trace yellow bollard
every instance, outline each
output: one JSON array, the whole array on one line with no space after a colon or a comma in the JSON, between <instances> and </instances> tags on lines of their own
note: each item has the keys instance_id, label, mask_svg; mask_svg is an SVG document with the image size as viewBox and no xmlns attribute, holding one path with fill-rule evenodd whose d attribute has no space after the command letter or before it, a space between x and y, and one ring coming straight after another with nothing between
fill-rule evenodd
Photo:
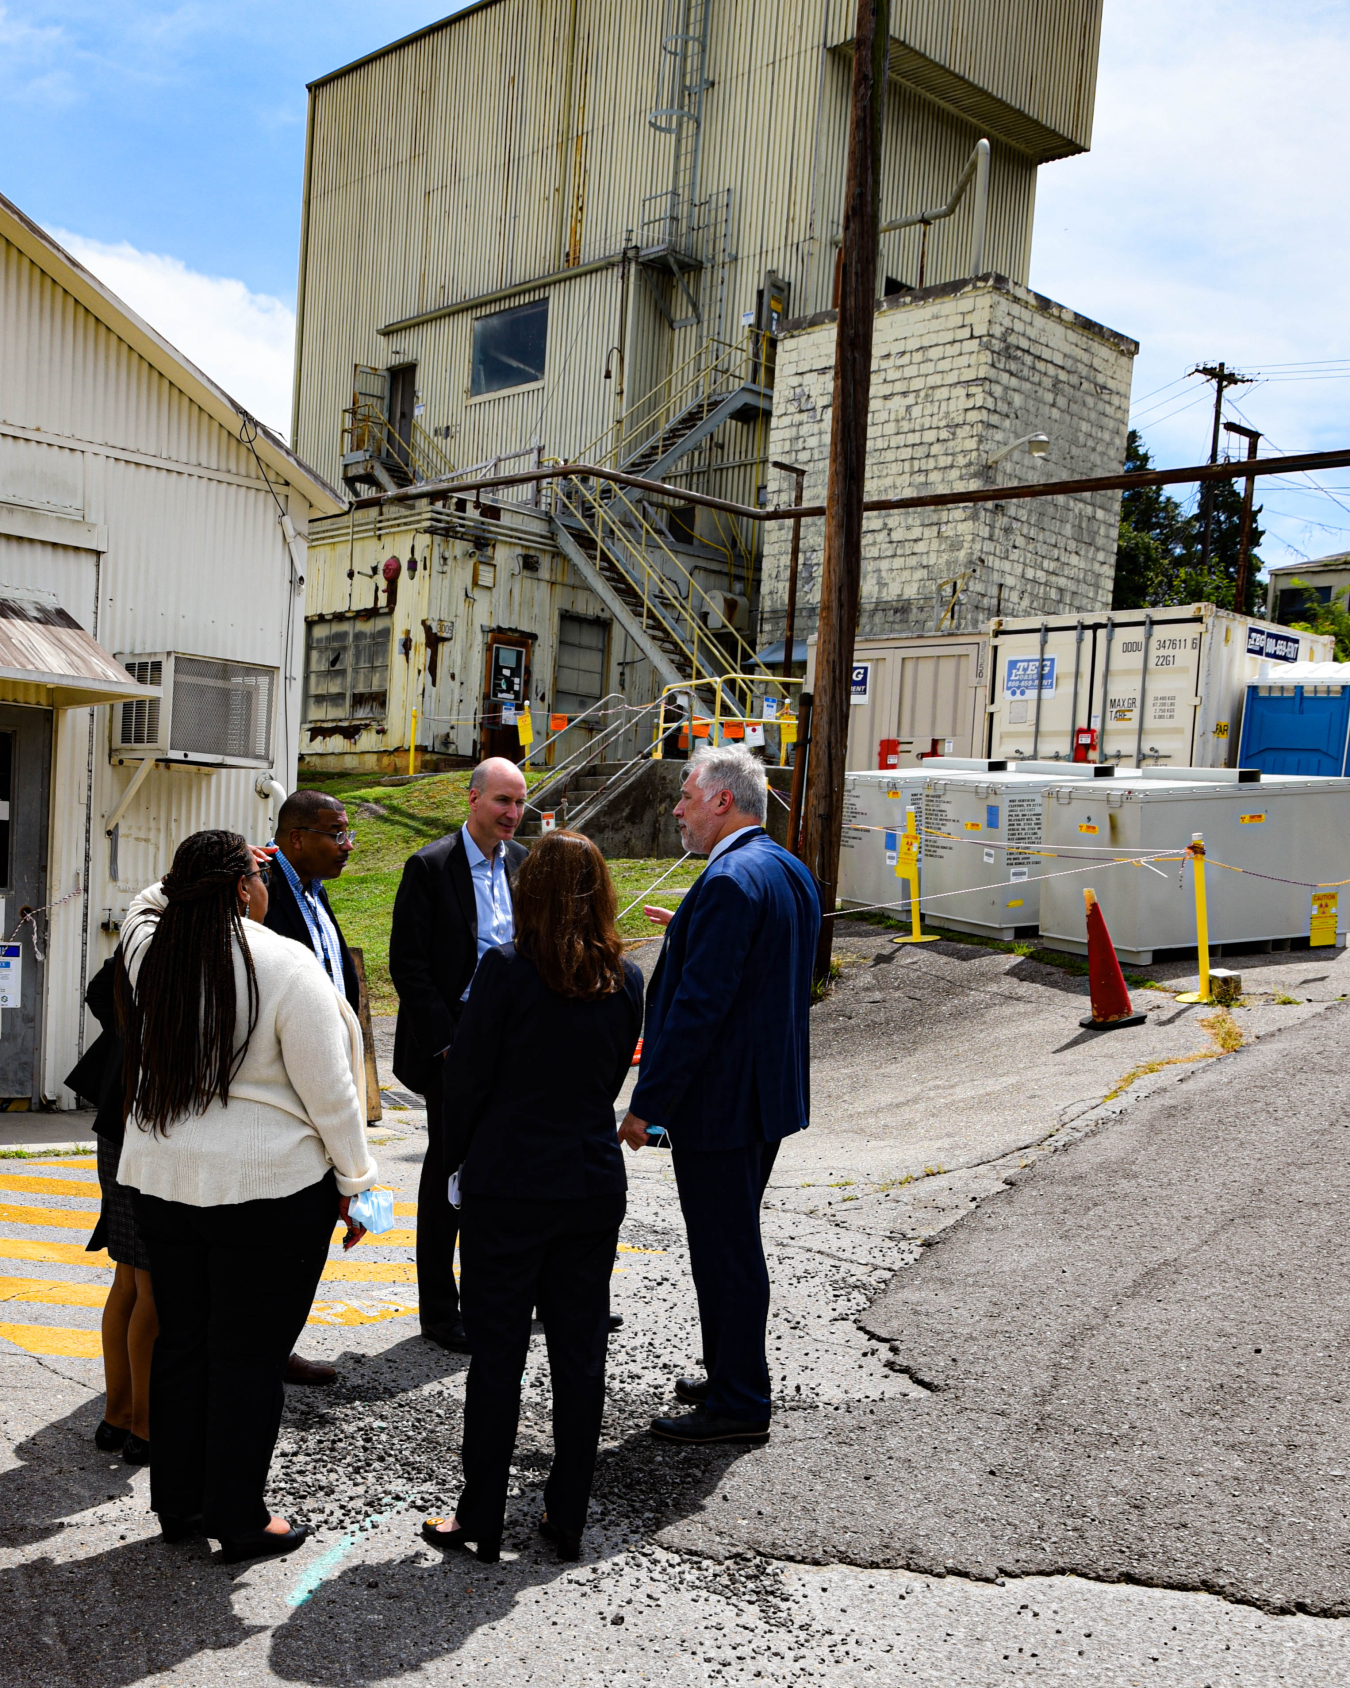
<instances>
[{"instance_id":1,"label":"yellow bollard","mask_svg":"<svg viewBox=\"0 0 1350 1688\"><path fill-rule=\"evenodd\" d=\"M1202 834L1195 833L1188 851L1194 867L1197 947L1199 961L1199 991L1179 994L1176 998L1177 1002L1203 1004L1210 1004L1214 1001L1211 990L1207 910L1204 867L1205 851Z\"/></svg>"},{"instance_id":2,"label":"yellow bollard","mask_svg":"<svg viewBox=\"0 0 1350 1688\"><path fill-rule=\"evenodd\" d=\"M416 771L416 739L418 716L418 710L414 708L411 714L410 737L408 768L408 776L414 776Z\"/></svg>"},{"instance_id":3,"label":"yellow bollard","mask_svg":"<svg viewBox=\"0 0 1350 1688\"><path fill-rule=\"evenodd\" d=\"M912 926L911 934L894 937L891 941L896 944L920 943L938 940L941 935L921 932L920 907L920 837L917 830L915 811L907 808L905 831L899 836L895 874L908 882L910 890Z\"/></svg>"}]
</instances>

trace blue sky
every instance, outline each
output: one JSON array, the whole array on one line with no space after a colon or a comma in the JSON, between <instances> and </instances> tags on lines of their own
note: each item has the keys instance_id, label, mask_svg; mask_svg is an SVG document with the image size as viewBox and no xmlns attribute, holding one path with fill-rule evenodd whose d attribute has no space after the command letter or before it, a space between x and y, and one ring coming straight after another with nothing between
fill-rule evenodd
<instances>
[{"instance_id":1,"label":"blue sky","mask_svg":"<svg viewBox=\"0 0 1350 1688\"><path fill-rule=\"evenodd\" d=\"M1201 383L1184 378L1193 363L1221 358L1263 379L1235 395L1236 411L1284 451L1350 444L1350 172L1345 171L1345 88L1350 85L1350 10L1337 0L1106 0L1093 151L1040 171L1031 282L1039 290L1142 341L1135 373L1136 417L1159 464L1196 462L1207 454L1209 421ZM0 111L6 124L0 190L55 233L181 347L272 424L286 427L307 81L460 7L441 4L206 0L168 6L140 0L0 0ZM1321 478L1331 492L1266 484L1269 562L1350 549L1350 470Z\"/></svg>"}]
</instances>

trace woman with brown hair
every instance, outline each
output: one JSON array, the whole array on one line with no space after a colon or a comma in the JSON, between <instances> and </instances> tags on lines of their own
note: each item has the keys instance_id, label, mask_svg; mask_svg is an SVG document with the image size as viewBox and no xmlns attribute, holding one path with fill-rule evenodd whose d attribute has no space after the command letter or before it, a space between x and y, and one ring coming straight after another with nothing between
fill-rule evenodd
<instances>
[{"instance_id":1,"label":"woman with brown hair","mask_svg":"<svg viewBox=\"0 0 1350 1688\"><path fill-rule=\"evenodd\" d=\"M305 1539L307 1526L271 1514L263 1494L281 1415L285 1363L308 1315L336 1220L354 1194L376 1182L365 1131L364 1065L359 1023L310 950L262 926L268 895L258 863L240 835L204 830L183 841L165 878L135 899L124 925L118 1009L124 1037L126 1128L117 1179L135 1190L136 1222L148 1248L160 1325L150 1375L151 1505L169 1542L203 1534L220 1540L224 1559L232 1562L290 1551Z\"/></svg>"},{"instance_id":2,"label":"woman with brown hair","mask_svg":"<svg viewBox=\"0 0 1350 1688\"><path fill-rule=\"evenodd\" d=\"M421 1533L437 1547L461 1548L473 1541L480 1561L498 1560L533 1308L545 1326L553 1391L554 1456L540 1528L565 1560L579 1557L603 1413L611 1271L626 1204L626 1177L612 1112L641 1031L643 987L640 970L624 958L615 926L616 897L603 857L589 838L561 830L545 836L521 868L514 888L515 942L483 954L446 1067L446 1165L460 1166L462 1310L473 1354L467 1378L463 1449L464 1487L454 1519L428 1520Z\"/></svg>"}]
</instances>

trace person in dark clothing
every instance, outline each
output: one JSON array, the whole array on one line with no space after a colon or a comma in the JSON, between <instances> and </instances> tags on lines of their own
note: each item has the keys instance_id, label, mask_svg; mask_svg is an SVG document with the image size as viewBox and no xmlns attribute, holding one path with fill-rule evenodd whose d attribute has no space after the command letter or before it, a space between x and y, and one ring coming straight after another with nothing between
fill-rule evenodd
<instances>
[{"instance_id":1,"label":"person in dark clothing","mask_svg":"<svg viewBox=\"0 0 1350 1688\"><path fill-rule=\"evenodd\" d=\"M152 1352L158 1328L147 1245L135 1221L134 1191L116 1180L124 1132L123 1091L123 1046L116 1022L114 981L119 957L114 954L89 981L84 1000L102 1030L65 1081L69 1089L96 1108L97 1170L101 1196L100 1216L86 1249L90 1252L107 1251L114 1264L114 1280L103 1309L101 1335L105 1375L105 1409L93 1440L102 1452L120 1452L126 1464L143 1465L149 1462L149 1389Z\"/></svg>"},{"instance_id":2,"label":"person in dark clothing","mask_svg":"<svg viewBox=\"0 0 1350 1688\"><path fill-rule=\"evenodd\" d=\"M277 816L275 852L269 865L266 927L309 948L355 1012L360 1012L360 985L354 962L324 888L324 881L340 877L356 844L343 803L321 791L301 789L286 798ZM292 1354L287 1363L284 1381L293 1385L327 1385L336 1379L335 1367Z\"/></svg>"},{"instance_id":3,"label":"person in dark clothing","mask_svg":"<svg viewBox=\"0 0 1350 1688\"><path fill-rule=\"evenodd\" d=\"M495 757L474 768L469 787L470 817L463 828L418 851L406 862L394 904L389 949L389 971L399 998L393 1065L400 1082L426 1099L428 1144L418 1191L416 1257L422 1335L449 1351L469 1351L453 1270L459 1218L447 1199L448 1176L459 1162L446 1163L443 1140L446 1090L443 1084L445 1065L480 958L494 946L511 941L513 933L512 885L528 851L513 839L525 810L526 782L518 766Z\"/></svg>"},{"instance_id":4,"label":"person in dark clothing","mask_svg":"<svg viewBox=\"0 0 1350 1688\"><path fill-rule=\"evenodd\" d=\"M520 870L515 892L516 940L483 956L446 1068L445 1160L460 1171L462 1306L472 1354L466 1385L463 1452L464 1486L454 1518L427 1520L421 1534L437 1547L460 1548L472 1541L485 1562L498 1560L533 1307L545 1326L553 1394L554 1455L540 1528L565 1560L579 1557L603 1412L611 1272L626 1204L626 1175L615 1132L613 1103L626 1077L642 1025L641 971L624 957L615 928L615 893L602 856L590 839L562 830L545 836Z\"/></svg>"},{"instance_id":5,"label":"person in dark clothing","mask_svg":"<svg viewBox=\"0 0 1350 1688\"><path fill-rule=\"evenodd\" d=\"M359 1011L360 990L356 967L324 888L324 881L340 877L355 846L355 834L350 828L345 807L337 798L316 790L298 790L285 799L279 812L276 829L276 852L269 872L267 927L310 948L354 1011Z\"/></svg>"}]
</instances>

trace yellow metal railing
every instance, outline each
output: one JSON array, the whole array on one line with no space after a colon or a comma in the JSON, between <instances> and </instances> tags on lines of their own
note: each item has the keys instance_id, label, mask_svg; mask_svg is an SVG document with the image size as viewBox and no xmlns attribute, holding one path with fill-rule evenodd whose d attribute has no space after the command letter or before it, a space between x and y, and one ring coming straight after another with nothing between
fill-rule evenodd
<instances>
[{"instance_id":1,"label":"yellow metal railing","mask_svg":"<svg viewBox=\"0 0 1350 1688\"><path fill-rule=\"evenodd\" d=\"M356 402L343 412L342 455L365 453L387 464L402 462L416 483L446 478L455 473L454 465L430 434L414 418L409 421L409 436L405 438L396 432L378 401Z\"/></svg>"},{"instance_id":2,"label":"yellow metal railing","mask_svg":"<svg viewBox=\"0 0 1350 1688\"><path fill-rule=\"evenodd\" d=\"M743 672L754 659L753 645L731 626L710 627L701 615L723 621L722 610L666 542L660 530L629 503L606 504L575 480L555 481L554 513L569 516L595 544L597 565L617 573L639 602L630 608L643 627L674 647L688 669L688 682L700 687Z\"/></svg>"},{"instance_id":3,"label":"yellow metal railing","mask_svg":"<svg viewBox=\"0 0 1350 1688\"><path fill-rule=\"evenodd\" d=\"M777 729L782 736L781 745L795 742L799 709L793 709L794 694L788 688L805 686L804 678L780 677L764 669L757 674L745 673L719 675L698 684L668 684L657 697L661 707L654 725L653 759L662 759L664 740L675 731L687 740L691 727L694 739L706 737L711 745L734 738L743 742L747 728ZM689 700L674 718L667 719L665 704L670 696ZM695 693L712 691L711 714L700 713L700 705ZM776 706L771 712L764 707L771 702Z\"/></svg>"},{"instance_id":4,"label":"yellow metal railing","mask_svg":"<svg viewBox=\"0 0 1350 1688\"><path fill-rule=\"evenodd\" d=\"M728 395L746 382L768 383L762 336L749 332L743 342L735 343L706 338L681 365L631 405L619 420L611 424L578 454L578 459L616 468L664 432L697 401Z\"/></svg>"}]
</instances>

